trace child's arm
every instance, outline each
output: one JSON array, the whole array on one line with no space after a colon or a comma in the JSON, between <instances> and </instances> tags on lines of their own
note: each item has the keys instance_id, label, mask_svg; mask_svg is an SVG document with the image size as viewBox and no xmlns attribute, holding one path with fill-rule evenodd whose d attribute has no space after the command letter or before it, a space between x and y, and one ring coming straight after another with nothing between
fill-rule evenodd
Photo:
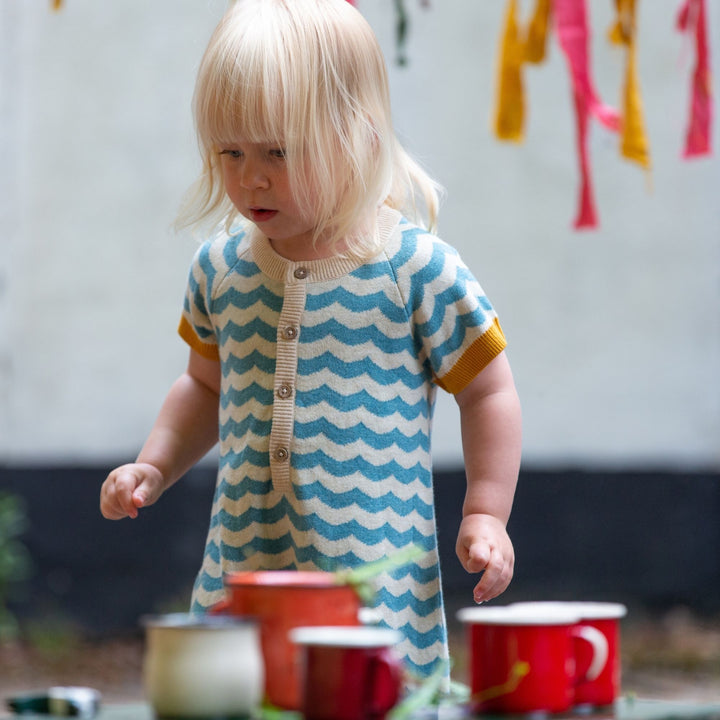
<instances>
[{"instance_id":1,"label":"child's arm","mask_svg":"<svg viewBox=\"0 0 720 720\"><path fill-rule=\"evenodd\" d=\"M191 349L187 369L171 387L149 436L135 463L124 465L112 471L102 486L100 508L107 519L136 518L140 508L154 503L164 491L177 480L211 449L218 439L218 410L220 386L220 362L206 359Z\"/></svg>"},{"instance_id":2,"label":"child's arm","mask_svg":"<svg viewBox=\"0 0 720 720\"><path fill-rule=\"evenodd\" d=\"M457 538L456 553L467 572L476 573L484 570L484 575L474 589L474 598L476 602L489 600L503 592L509 584L513 574L514 550L505 528L510 515L520 465L521 447L521 414L519 401L508 361L504 351L487 365L469 385L455 396L460 410L463 448L467 482L467 489L463 507L463 517Z\"/></svg>"}]
</instances>

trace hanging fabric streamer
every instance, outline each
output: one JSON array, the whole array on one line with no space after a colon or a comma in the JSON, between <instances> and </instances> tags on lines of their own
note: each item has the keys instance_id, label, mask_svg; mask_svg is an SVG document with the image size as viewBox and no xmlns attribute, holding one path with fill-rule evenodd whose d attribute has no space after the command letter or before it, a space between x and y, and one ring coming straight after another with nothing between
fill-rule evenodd
<instances>
[{"instance_id":1,"label":"hanging fabric streamer","mask_svg":"<svg viewBox=\"0 0 720 720\"><path fill-rule=\"evenodd\" d=\"M501 43L497 83L497 97L494 115L494 132L499 139L507 141L521 142L524 135L524 117L525 113L523 80L521 70L524 58L524 47L521 40L517 17L517 0L509 0L506 9L504 25Z\"/></svg>"},{"instance_id":2,"label":"hanging fabric streamer","mask_svg":"<svg viewBox=\"0 0 720 720\"><path fill-rule=\"evenodd\" d=\"M405 0L394 0L395 14L396 18L395 23L396 47L396 61L398 65L403 66L407 65L407 56L405 50L408 35L409 23L409 16L406 7ZM431 6L430 0L419 0L420 6L424 9L429 9ZM347 0L348 3L356 7L358 6L356 0Z\"/></svg>"},{"instance_id":3,"label":"hanging fabric streamer","mask_svg":"<svg viewBox=\"0 0 720 720\"><path fill-rule=\"evenodd\" d=\"M710 57L709 52L705 0L686 0L682 3L677 20L677 26L680 31L694 36L696 52L696 62L693 74L690 111L683 157L687 158L711 154L712 101Z\"/></svg>"},{"instance_id":4,"label":"hanging fabric streamer","mask_svg":"<svg viewBox=\"0 0 720 720\"><path fill-rule=\"evenodd\" d=\"M493 118L493 128L496 136L502 140L520 142L524 139L525 101L522 67L525 62L539 63L545 60L549 20L551 12L551 0L537 0L527 31L524 35L518 20L518 7L517 0L509 0L506 7L504 25L499 54L496 100L496 104Z\"/></svg>"},{"instance_id":5,"label":"hanging fabric streamer","mask_svg":"<svg viewBox=\"0 0 720 720\"><path fill-rule=\"evenodd\" d=\"M56 11L61 9L63 1L64 0L52 0L51 5L52 9Z\"/></svg>"},{"instance_id":6,"label":"hanging fabric streamer","mask_svg":"<svg viewBox=\"0 0 720 720\"><path fill-rule=\"evenodd\" d=\"M397 55L397 64L403 66L407 64L407 57L405 53L405 46L407 37L408 23L408 18L406 9L404 4L404 0L395 0L396 16L396 33Z\"/></svg>"},{"instance_id":7,"label":"hanging fabric streamer","mask_svg":"<svg viewBox=\"0 0 720 720\"><path fill-rule=\"evenodd\" d=\"M548 31L552 12L552 4L551 0L537 0L532 17L529 23L526 36L524 57L526 61L535 64L543 62L546 56Z\"/></svg>"},{"instance_id":8,"label":"hanging fabric streamer","mask_svg":"<svg viewBox=\"0 0 720 720\"><path fill-rule=\"evenodd\" d=\"M621 155L647 169L650 165L649 145L644 127L643 110L637 66L636 42L637 44L636 0L615 0L617 19L610 29L609 38L612 43L626 46L626 61L621 128Z\"/></svg>"},{"instance_id":9,"label":"hanging fabric streamer","mask_svg":"<svg viewBox=\"0 0 720 720\"><path fill-rule=\"evenodd\" d=\"M576 133L581 179L578 208L574 225L576 229L597 227L597 217L590 173L590 163L587 145L590 117L595 116L603 125L614 131L619 130L620 122L619 113L601 102L591 77L589 58L589 44L590 40L585 0L555 0L553 9L559 42L568 62L572 85L576 125Z\"/></svg>"}]
</instances>

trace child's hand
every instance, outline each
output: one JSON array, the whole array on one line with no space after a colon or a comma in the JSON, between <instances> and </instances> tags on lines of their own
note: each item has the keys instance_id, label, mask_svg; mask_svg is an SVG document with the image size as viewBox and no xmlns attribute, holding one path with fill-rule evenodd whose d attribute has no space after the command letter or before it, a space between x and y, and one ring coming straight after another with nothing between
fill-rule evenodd
<instances>
[{"instance_id":1,"label":"child's hand","mask_svg":"<svg viewBox=\"0 0 720 720\"><path fill-rule=\"evenodd\" d=\"M484 572L483 577L473 590L474 601L480 603L496 597L506 589L512 579L514 563L514 550L504 525L498 518L485 514L471 514L464 517L461 523L456 544L456 552L464 568L470 573Z\"/></svg>"},{"instance_id":2,"label":"child's hand","mask_svg":"<svg viewBox=\"0 0 720 720\"><path fill-rule=\"evenodd\" d=\"M145 463L133 463L124 465L112 471L103 484L100 495L100 505L101 513L105 518L115 520L127 517L137 518L139 508L152 504L157 500L164 490L164 480L160 471L152 465Z\"/></svg>"}]
</instances>

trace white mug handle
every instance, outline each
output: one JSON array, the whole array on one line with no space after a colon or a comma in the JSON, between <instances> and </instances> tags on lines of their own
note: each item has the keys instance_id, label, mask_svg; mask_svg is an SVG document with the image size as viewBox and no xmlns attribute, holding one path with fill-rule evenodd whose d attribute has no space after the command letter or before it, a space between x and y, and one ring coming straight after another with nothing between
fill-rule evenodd
<instances>
[{"instance_id":1,"label":"white mug handle","mask_svg":"<svg viewBox=\"0 0 720 720\"><path fill-rule=\"evenodd\" d=\"M593 658L588 669L583 678L577 678L580 680L593 681L598 677L604 668L607 662L609 653L608 641L604 634L593 626L581 625L572 628L571 632L573 636L580 638L588 642L592 646L593 652Z\"/></svg>"}]
</instances>

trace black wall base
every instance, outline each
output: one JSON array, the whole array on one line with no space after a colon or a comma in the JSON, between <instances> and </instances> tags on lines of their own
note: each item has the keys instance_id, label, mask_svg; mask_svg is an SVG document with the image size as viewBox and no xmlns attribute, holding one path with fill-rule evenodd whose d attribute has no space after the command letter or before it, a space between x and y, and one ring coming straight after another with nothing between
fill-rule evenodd
<instances>
[{"instance_id":1,"label":"black wall base","mask_svg":"<svg viewBox=\"0 0 720 720\"><path fill-rule=\"evenodd\" d=\"M516 549L515 578L499 602L533 599L584 599L620 601L643 611L660 612L681 605L703 615L720 613L720 474L548 471L522 470L509 530ZM90 636L137 631L140 615L186 608L192 583L201 561L216 472L212 467L197 467L165 495L157 505L143 511L137 520L105 521L98 510L99 488L108 471L103 467L0 467L0 489L23 497L30 524L22 540L32 556L32 574L11 606L22 620L54 620L73 623ZM472 604L473 577L466 574L455 557L454 546L464 491L464 474L459 471L436 473L436 502L444 586L450 608Z\"/></svg>"}]
</instances>

